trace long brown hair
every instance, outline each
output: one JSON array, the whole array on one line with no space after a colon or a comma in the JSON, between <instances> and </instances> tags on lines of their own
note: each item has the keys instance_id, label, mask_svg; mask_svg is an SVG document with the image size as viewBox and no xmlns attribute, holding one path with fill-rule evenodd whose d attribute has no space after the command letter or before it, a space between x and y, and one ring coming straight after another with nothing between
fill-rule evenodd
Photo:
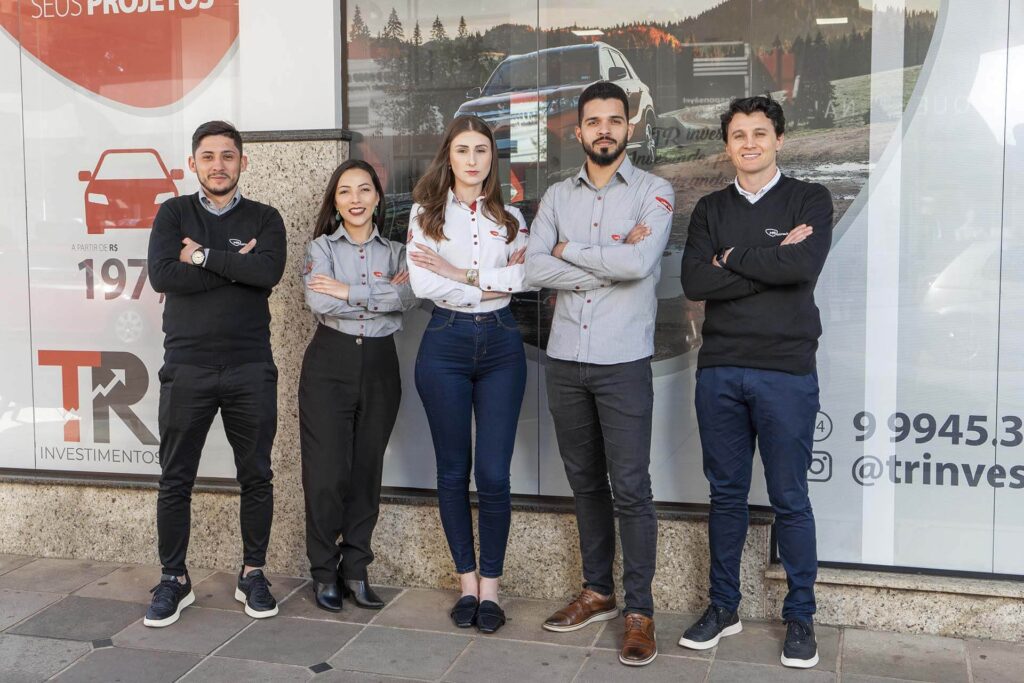
<instances>
[{"instance_id":1,"label":"long brown hair","mask_svg":"<svg viewBox=\"0 0 1024 683\"><path fill-rule=\"evenodd\" d=\"M333 173L328 183L314 227L314 239L325 234L331 234L342 225L342 221L337 219L337 211L335 203L335 197L339 180L342 175L349 170L359 169L368 173L378 195L378 203L373 216L373 223L383 237L384 232L385 210L386 204L382 185L374 168L368 163L362 160L350 159L339 165Z\"/></svg>"},{"instance_id":2,"label":"long brown hair","mask_svg":"<svg viewBox=\"0 0 1024 683\"><path fill-rule=\"evenodd\" d=\"M503 202L498 174L498 156L493 133L484 121L475 115L457 116L447 127L442 144L426 171L417 183L413 191L413 200L421 206L418 218L420 228L426 237L438 242L447 238L444 233L444 220L449 190L454 187L455 179L450 164L450 150L453 139L459 134L469 131L483 134L489 141L492 153L490 169L482 187L484 202L481 212L496 223L506 227L506 242L511 243L518 235L519 227L517 219L506 210Z\"/></svg>"}]
</instances>

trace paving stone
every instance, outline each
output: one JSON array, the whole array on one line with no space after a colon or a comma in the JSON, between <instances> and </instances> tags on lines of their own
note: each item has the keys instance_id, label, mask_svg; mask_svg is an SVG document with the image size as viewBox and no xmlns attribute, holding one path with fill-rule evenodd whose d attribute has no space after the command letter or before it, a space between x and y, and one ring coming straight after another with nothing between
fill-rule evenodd
<instances>
[{"instance_id":1,"label":"paving stone","mask_svg":"<svg viewBox=\"0 0 1024 683\"><path fill-rule=\"evenodd\" d=\"M0 634L0 681L7 683L19 683L31 681L44 681L90 651L90 644L65 640L57 640L27 636Z\"/></svg>"},{"instance_id":2,"label":"paving stone","mask_svg":"<svg viewBox=\"0 0 1024 683\"><path fill-rule=\"evenodd\" d=\"M313 673L306 667L218 657L210 657L183 678L180 683L222 683L238 681L249 683L288 683L308 681L313 677Z\"/></svg>"},{"instance_id":3,"label":"paving stone","mask_svg":"<svg viewBox=\"0 0 1024 683\"><path fill-rule=\"evenodd\" d=\"M90 641L109 638L145 615L146 607L135 603L69 596L48 607L31 618L8 630L12 633L84 641Z\"/></svg>"},{"instance_id":4,"label":"paving stone","mask_svg":"<svg viewBox=\"0 0 1024 683\"><path fill-rule=\"evenodd\" d=\"M312 581L295 592L280 604L280 612L281 616L354 623L368 623L380 614L380 610L372 610L359 608L350 600L344 599L342 612L333 613L316 607ZM402 589L385 587L375 587L375 591L384 601L389 603L402 593Z\"/></svg>"},{"instance_id":5,"label":"paving stone","mask_svg":"<svg viewBox=\"0 0 1024 683\"><path fill-rule=\"evenodd\" d=\"M334 669L316 676L314 680L318 683L422 683L422 679L401 678L360 672L346 671Z\"/></svg>"},{"instance_id":6,"label":"paving stone","mask_svg":"<svg viewBox=\"0 0 1024 683\"><path fill-rule=\"evenodd\" d=\"M0 589L0 630L3 630L34 614L43 608L62 598L62 594L36 592L32 591L21 591L9 589Z\"/></svg>"},{"instance_id":7,"label":"paving stone","mask_svg":"<svg viewBox=\"0 0 1024 683\"><path fill-rule=\"evenodd\" d=\"M374 625L404 628L414 625L418 629L476 636L476 629L462 629L455 626L449 615L451 608L459 598L459 594L453 591L409 589L383 610L380 615L373 620Z\"/></svg>"},{"instance_id":8,"label":"paving stone","mask_svg":"<svg viewBox=\"0 0 1024 683\"><path fill-rule=\"evenodd\" d=\"M216 572L199 581L193 580L193 588L196 598L196 606L239 611L243 610L242 603L234 599L234 595L237 585L237 574L225 572ZM271 592L279 602L288 596L298 587L304 584L307 580L301 578L270 574L268 578L272 585Z\"/></svg>"},{"instance_id":9,"label":"paving stone","mask_svg":"<svg viewBox=\"0 0 1024 683\"><path fill-rule=\"evenodd\" d=\"M53 680L62 683L170 683L177 680L186 672L201 661L201 657L174 653L114 648L107 648L94 651L81 659Z\"/></svg>"},{"instance_id":10,"label":"paving stone","mask_svg":"<svg viewBox=\"0 0 1024 683\"><path fill-rule=\"evenodd\" d=\"M282 617L278 616L258 621L215 653L219 656L296 665L307 667L326 661L363 628L354 624L329 622Z\"/></svg>"},{"instance_id":11,"label":"paving stone","mask_svg":"<svg viewBox=\"0 0 1024 683\"><path fill-rule=\"evenodd\" d=\"M0 575L6 573L23 565L33 561L35 558L31 556L16 555L10 554L0 554Z\"/></svg>"},{"instance_id":12,"label":"paving stone","mask_svg":"<svg viewBox=\"0 0 1024 683\"><path fill-rule=\"evenodd\" d=\"M660 654L690 657L704 659L710 659L715 649L703 650L691 650L680 647L678 641L684 630L694 623L698 617L694 615L668 612L657 612L655 616L656 636ZM618 651L621 647L624 630L625 619L621 617L607 622L597 642L596 647Z\"/></svg>"},{"instance_id":13,"label":"paving stone","mask_svg":"<svg viewBox=\"0 0 1024 683\"><path fill-rule=\"evenodd\" d=\"M401 677L425 678L435 680L443 675L471 640L467 637L424 631L368 626L350 643L328 662L336 669L347 670Z\"/></svg>"},{"instance_id":14,"label":"paving stone","mask_svg":"<svg viewBox=\"0 0 1024 683\"><path fill-rule=\"evenodd\" d=\"M160 582L161 568L157 566L145 566L135 565L122 567L111 573L76 590L74 594L79 596L136 602L148 605L152 597L150 590ZM193 587L199 581L210 575L212 570L190 570Z\"/></svg>"},{"instance_id":15,"label":"paving stone","mask_svg":"<svg viewBox=\"0 0 1024 683\"><path fill-rule=\"evenodd\" d=\"M974 683L999 683L1024 678L1024 644L995 641L968 640L967 645L973 676Z\"/></svg>"},{"instance_id":16,"label":"paving stone","mask_svg":"<svg viewBox=\"0 0 1024 683\"><path fill-rule=\"evenodd\" d=\"M628 668L619 661L617 651L607 650L596 650L588 657L575 681L579 683L617 683L627 679L632 683L662 683L704 683L709 667L709 662L701 659L666 656L660 653L661 646L659 642L659 656L650 665Z\"/></svg>"},{"instance_id":17,"label":"paving stone","mask_svg":"<svg viewBox=\"0 0 1024 683\"><path fill-rule=\"evenodd\" d=\"M959 683L968 681L965 646L961 640L929 635L913 635L864 631L856 629L847 629L844 636L843 665L843 674L862 674L935 683Z\"/></svg>"},{"instance_id":18,"label":"paving stone","mask_svg":"<svg viewBox=\"0 0 1024 683\"><path fill-rule=\"evenodd\" d=\"M480 638L474 641L444 679L456 683L478 683L483 680L492 683L521 683L525 681L545 681L551 683L562 681L571 681L587 658L587 650L582 648L558 647L544 644Z\"/></svg>"},{"instance_id":19,"label":"paving stone","mask_svg":"<svg viewBox=\"0 0 1024 683\"><path fill-rule=\"evenodd\" d=\"M711 666L710 683L835 683L837 679L836 673L814 670L802 670L783 667L780 663L775 666L746 663L742 662L720 661L716 659Z\"/></svg>"},{"instance_id":20,"label":"paving stone","mask_svg":"<svg viewBox=\"0 0 1024 683\"><path fill-rule=\"evenodd\" d=\"M32 561L0 575L0 588L59 593L69 593L114 571L120 565L82 560L73 560L45 558Z\"/></svg>"},{"instance_id":21,"label":"paving stone","mask_svg":"<svg viewBox=\"0 0 1024 683\"><path fill-rule=\"evenodd\" d=\"M722 639L717 647L716 660L733 661L770 665L781 665L780 659L786 634L785 624L744 621L742 633ZM839 630L833 627L815 625L815 635L818 643L819 663L814 669L820 671L837 671L839 647Z\"/></svg>"},{"instance_id":22,"label":"paving stone","mask_svg":"<svg viewBox=\"0 0 1024 683\"><path fill-rule=\"evenodd\" d=\"M178 622L166 628L151 628L138 621L130 625L112 638L114 646L202 654L209 654L252 622L252 618L244 614L214 609L206 609L192 606L182 611Z\"/></svg>"},{"instance_id":23,"label":"paving stone","mask_svg":"<svg viewBox=\"0 0 1024 683\"><path fill-rule=\"evenodd\" d=\"M852 674L847 674L843 673L842 680L843 683L918 683L904 679L899 679L884 677L866 675ZM1004 682L1007 679L999 679Z\"/></svg>"}]
</instances>

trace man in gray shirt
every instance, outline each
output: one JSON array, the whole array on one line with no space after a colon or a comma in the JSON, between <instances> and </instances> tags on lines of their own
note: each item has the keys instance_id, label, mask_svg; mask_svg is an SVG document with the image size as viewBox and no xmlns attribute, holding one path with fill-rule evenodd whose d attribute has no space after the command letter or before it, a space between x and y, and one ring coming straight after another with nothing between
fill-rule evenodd
<instances>
[{"instance_id":1,"label":"man in gray shirt","mask_svg":"<svg viewBox=\"0 0 1024 683\"><path fill-rule=\"evenodd\" d=\"M672 220L674 194L669 182L634 167L626 155L626 145L634 126L628 122L628 100L623 90L613 83L599 82L587 88L579 99L577 136L588 158L578 174L548 189L531 229L526 258L527 281L532 285L559 290L547 352L547 391L561 456L574 494L585 584L578 598L543 623L548 631L567 632L618 616L612 571L615 550L614 511L619 512L625 596L625 634L619 658L625 665L642 666L657 656L651 588L656 562L657 528L649 471L653 393L651 362L657 302L655 290Z\"/></svg>"}]
</instances>

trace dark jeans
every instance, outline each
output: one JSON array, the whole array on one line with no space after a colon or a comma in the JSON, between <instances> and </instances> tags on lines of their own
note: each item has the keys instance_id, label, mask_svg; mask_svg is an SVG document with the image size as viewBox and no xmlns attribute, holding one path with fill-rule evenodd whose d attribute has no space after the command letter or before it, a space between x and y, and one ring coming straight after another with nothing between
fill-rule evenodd
<instances>
[{"instance_id":1,"label":"dark jeans","mask_svg":"<svg viewBox=\"0 0 1024 683\"><path fill-rule=\"evenodd\" d=\"M371 538L378 519L383 458L398 412L401 396L399 366L393 336L355 338L320 324L304 355L298 391L302 476L306 516L306 548L313 578L322 583L335 583L339 573L345 579L361 579L372 560Z\"/></svg>"},{"instance_id":2,"label":"dark jeans","mask_svg":"<svg viewBox=\"0 0 1024 683\"><path fill-rule=\"evenodd\" d=\"M477 569L468 489L471 468L475 478L479 506L480 576L497 579L502 573L511 519L510 466L515 444L515 436L526 380L525 352L516 321L507 307L491 313L474 314L453 312L437 307L423 336L416 361L415 382L427 416L435 449L440 517L458 574ZM476 415L476 444L473 458L472 427Z\"/></svg>"},{"instance_id":3,"label":"dark jeans","mask_svg":"<svg viewBox=\"0 0 1024 683\"><path fill-rule=\"evenodd\" d=\"M748 525L748 498L756 440L760 450L770 502L775 512L775 530L781 561L786 571L789 589L783 605L782 617L809 620L815 611L814 586L817 567L815 524L808 495L807 472L812 457L813 427L819 404L818 374L795 375L779 371L734 367L713 367L697 370L696 411L703 451L704 470L712 491L709 529L711 562L710 575L710 599L716 605L735 612L740 602L740 562Z\"/></svg>"},{"instance_id":4,"label":"dark jeans","mask_svg":"<svg viewBox=\"0 0 1024 683\"><path fill-rule=\"evenodd\" d=\"M164 573L179 576L185 573L190 530L191 496L203 447L215 415L220 411L228 440L233 450L238 481L241 487L240 519L245 565L256 567L264 566L273 515L273 475L270 456L277 425L277 367L271 362L254 362L230 366L203 366L165 363L159 372L160 386L159 417L161 473L157 506L158 548Z\"/></svg>"},{"instance_id":5,"label":"dark jeans","mask_svg":"<svg viewBox=\"0 0 1024 683\"><path fill-rule=\"evenodd\" d=\"M620 540L623 556L623 582L625 593L625 611L654 616L651 586L655 571L658 527L654 508L649 471L653 400L653 388L650 358L613 365L598 365L549 359L547 367L547 392L560 452L574 496L585 584L589 588L607 596L614 592L613 565L615 551L614 512L618 512Z\"/></svg>"}]
</instances>

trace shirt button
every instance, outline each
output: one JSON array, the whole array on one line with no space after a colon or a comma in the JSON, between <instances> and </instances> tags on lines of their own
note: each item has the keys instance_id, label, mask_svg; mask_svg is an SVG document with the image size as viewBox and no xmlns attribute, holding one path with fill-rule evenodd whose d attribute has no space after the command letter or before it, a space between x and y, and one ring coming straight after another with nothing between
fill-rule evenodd
<instances>
[{"instance_id":1,"label":"shirt button","mask_svg":"<svg viewBox=\"0 0 1024 683\"><path fill-rule=\"evenodd\" d=\"M477 265L478 262L475 259L473 262L474 265Z\"/></svg>"},{"instance_id":2,"label":"shirt button","mask_svg":"<svg viewBox=\"0 0 1024 683\"><path fill-rule=\"evenodd\" d=\"M588 325L584 324L583 327L584 330L588 329Z\"/></svg>"},{"instance_id":3,"label":"shirt button","mask_svg":"<svg viewBox=\"0 0 1024 683\"><path fill-rule=\"evenodd\" d=\"M375 306L374 305L373 310L377 311L379 309L377 308L379 307Z\"/></svg>"},{"instance_id":4,"label":"shirt button","mask_svg":"<svg viewBox=\"0 0 1024 683\"><path fill-rule=\"evenodd\" d=\"M586 302L587 303L591 303L592 301L591 299L587 299Z\"/></svg>"},{"instance_id":5,"label":"shirt button","mask_svg":"<svg viewBox=\"0 0 1024 683\"><path fill-rule=\"evenodd\" d=\"M512 288L508 288L508 291L511 292L512 292Z\"/></svg>"},{"instance_id":6,"label":"shirt button","mask_svg":"<svg viewBox=\"0 0 1024 683\"><path fill-rule=\"evenodd\" d=\"M359 319L363 319L363 314L358 315Z\"/></svg>"},{"instance_id":7,"label":"shirt button","mask_svg":"<svg viewBox=\"0 0 1024 683\"><path fill-rule=\"evenodd\" d=\"M361 337L356 339L356 344L358 345L362 345L363 341Z\"/></svg>"},{"instance_id":8,"label":"shirt button","mask_svg":"<svg viewBox=\"0 0 1024 683\"><path fill-rule=\"evenodd\" d=\"M599 195L596 199L599 201L602 199L601 195L600 197Z\"/></svg>"},{"instance_id":9,"label":"shirt button","mask_svg":"<svg viewBox=\"0 0 1024 683\"><path fill-rule=\"evenodd\" d=\"M596 222L594 222L593 225L593 227L598 227L598 223Z\"/></svg>"},{"instance_id":10,"label":"shirt button","mask_svg":"<svg viewBox=\"0 0 1024 683\"><path fill-rule=\"evenodd\" d=\"M486 289L491 290L491 286L487 286Z\"/></svg>"},{"instance_id":11,"label":"shirt button","mask_svg":"<svg viewBox=\"0 0 1024 683\"><path fill-rule=\"evenodd\" d=\"M361 259L365 259L365 255L361 255L360 258Z\"/></svg>"},{"instance_id":12,"label":"shirt button","mask_svg":"<svg viewBox=\"0 0 1024 683\"><path fill-rule=\"evenodd\" d=\"M573 289L578 290L581 288L579 286L574 286L576 287Z\"/></svg>"}]
</instances>

